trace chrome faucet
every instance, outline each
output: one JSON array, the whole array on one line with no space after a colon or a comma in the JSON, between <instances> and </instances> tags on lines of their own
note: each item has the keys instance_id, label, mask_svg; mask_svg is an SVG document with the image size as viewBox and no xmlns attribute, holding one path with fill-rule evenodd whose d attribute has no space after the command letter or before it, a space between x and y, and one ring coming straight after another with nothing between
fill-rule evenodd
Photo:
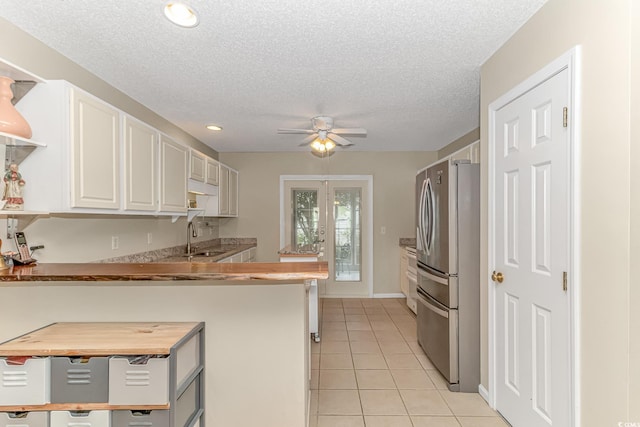
<instances>
[{"instance_id":1,"label":"chrome faucet","mask_svg":"<svg viewBox=\"0 0 640 427\"><path fill-rule=\"evenodd\" d=\"M197 231L192 221L188 221L187 228L187 244L186 251L187 255L191 255L191 237L195 237L194 238L198 236Z\"/></svg>"}]
</instances>

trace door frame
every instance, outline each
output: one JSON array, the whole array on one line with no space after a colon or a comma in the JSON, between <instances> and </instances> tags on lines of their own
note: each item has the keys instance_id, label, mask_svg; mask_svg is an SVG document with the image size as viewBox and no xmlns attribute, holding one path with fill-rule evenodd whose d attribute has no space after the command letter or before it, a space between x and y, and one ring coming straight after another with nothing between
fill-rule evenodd
<instances>
[{"instance_id":1,"label":"door frame","mask_svg":"<svg viewBox=\"0 0 640 427\"><path fill-rule=\"evenodd\" d=\"M373 222L373 175L280 175L279 186L280 199L279 203L280 209L280 237L280 247L286 247L285 224L285 181L301 181L305 180L310 181L367 181L368 201L365 206L368 223L366 230L370 237L368 245L362 246L363 254L362 252L363 259L367 259L367 281L366 286L368 290L368 297L373 298L373 247L374 243Z\"/></svg>"},{"instance_id":2,"label":"door frame","mask_svg":"<svg viewBox=\"0 0 640 427\"><path fill-rule=\"evenodd\" d=\"M580 232L581 205L580 182L580 168L581 72L581 50L579 45L571 49L499 97L488 106L488 178L488 228L487 253L488 257L487 274L482 280L488 285L488 391L480 384L479 391L493 409L496 409L496 388L498 367L496 365L496 348L495 287L492 283L489 276L495 264L494 253L495 247L494 234L496 229L495 222L495 210L493 205L495 185L495 165L494 160L496 143L495 116L498 110L563 70L568 69L570 87L568 124L569 162L569 227L568 234L569 255L568 263L569 323L570 379L571 407L570 414L572 426L580 426L580 312L579 308L580 294L580 267L581 261Z\"/></svg>"}]
</instances>

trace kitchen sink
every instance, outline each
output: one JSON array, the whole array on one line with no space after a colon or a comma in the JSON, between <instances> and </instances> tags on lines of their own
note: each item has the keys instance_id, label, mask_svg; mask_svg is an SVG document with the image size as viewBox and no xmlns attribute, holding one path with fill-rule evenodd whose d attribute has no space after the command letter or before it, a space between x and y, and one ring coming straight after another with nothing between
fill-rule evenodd
<instances>
[{"instance_id":1,"label":"kitchen sink","mask_svg":"<svg viewBox=\"0 0 640 427\"><path fill-rule=\"evenodd\" d=\"M196 252L189 254L183 254L180 256L185 257L213 257L221 255L227 252L223 250L212 250L210 251L204 251Z\"/></svg>"}]
</instances>

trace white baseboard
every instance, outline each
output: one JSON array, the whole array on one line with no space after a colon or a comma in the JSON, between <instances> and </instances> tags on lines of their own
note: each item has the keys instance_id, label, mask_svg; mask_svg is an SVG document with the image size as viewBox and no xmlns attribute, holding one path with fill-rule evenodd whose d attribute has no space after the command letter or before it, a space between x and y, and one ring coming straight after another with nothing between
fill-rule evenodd
<instances>
[{"instance_id":1,"label":"white baseboard","mask_svg":"<svg viewBox=\"0 0 640 427\"><path fill-rule=\"evenodd\" d=\"M377 293L379 294L374 294L373 298L406 298L404 294L402 293Z\"/></svg>"},{"instance_id":2,"label":"white baseboard","mask_svg":"<svg viewBox=\"0 0 640 427\"><path fill-rule=\"evenodd\" d=\"M480 384L478 388L478 392L483 399L491 406L490 402L489 401L489 394L486 388L481 384Z\"/></svg>"}]
</instances>

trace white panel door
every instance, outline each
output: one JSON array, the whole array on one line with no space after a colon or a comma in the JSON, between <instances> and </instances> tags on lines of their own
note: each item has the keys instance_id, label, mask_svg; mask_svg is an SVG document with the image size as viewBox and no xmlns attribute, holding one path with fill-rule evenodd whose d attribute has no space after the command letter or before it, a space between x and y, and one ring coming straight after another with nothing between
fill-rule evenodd
<instances>
[{"instance_id":1,"label":"white panel door","mask_svg":"<svg viewBox=\"0 0 640 427\"><path fill-rule=\"evenodd\" d=\"M114 108L92 96L72 88L71 93L72 119L72 142L71 146L72 176L71 207L116 209L120 208L119 187L120 166L119 157L120 133L119 112Z\"/></svg>"},{"instance_id":2,"label":"white panel door","mask_svg":"<svg viewBox=\"0 0 640 427\"><path fill-rule=\"evenodd\" d=\"M569 426L571 412L570 377L569 298L563 287L563 273L568 271L569 249L569 147L568 130L563 125L563 108L569 104L569 72L565 69L495 112L494 204L495 222L494 248L495 272L503 275L504 281L499 283L494 274L495 300L496 409L515 427Z\"/></svg>"},{"instance_id":3,"label":"white panel door","mask_svg":"<svg viewBox=\"0 0 640 427\"><path fill-rule=\"evenodd\" d=\"M157 166L158 134L156 130L134 119L125 116L124 123L125 134L124 145L124 161L125 165L124 178L125 182L124 189L124 209L129 210L156 211L158 206L157 201Z\"/></svg>"},{"instance_id":4,"label":"white panel door","mask_svg":"<svg viewBox=\"0 0 640 427\"><path fill-rule=\"evenodd\" d=\"M188 149L173 141L164 136L160 136L160 203L159 207L161 211L182 213L187 211L187 171Z\"/></svg>"}]
</instances>

